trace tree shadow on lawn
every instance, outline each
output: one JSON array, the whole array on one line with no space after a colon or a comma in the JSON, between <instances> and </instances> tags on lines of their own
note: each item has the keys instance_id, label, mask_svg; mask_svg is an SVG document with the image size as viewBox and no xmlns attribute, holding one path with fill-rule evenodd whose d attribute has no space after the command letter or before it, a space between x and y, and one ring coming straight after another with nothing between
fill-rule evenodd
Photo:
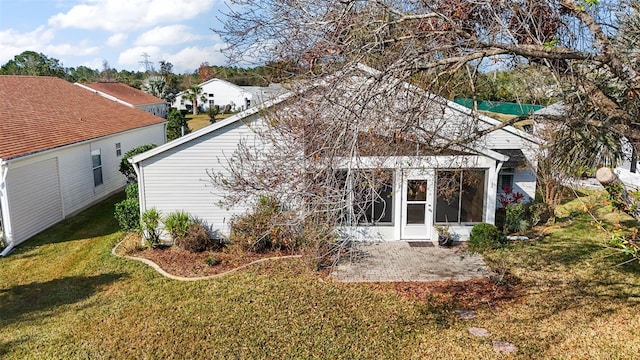
<instances>
[{"instance_id":1,"label":"tree shadow on lawn","mask_svg":"<svg viewBox=\"0 0 640 360\"><path fill-rule=\"evenodd\" d=\"M120 192L107 198L101 202L79 213L72 217L62 221L50 228L34 236L18 246L15 252L24 252L45 244L52 244L94 238L112 234L120 231L119 227L114 215L115 204L125 199L124 192Z\"/></svg>"},{"instance_id":2,"label":"tree shadow on lawn","mask_svg":"<svg viewBox=\"0 0 640 360\"><path fill-rule=\"evenodd\" d=\"M94 276L73 276L56 279L44 282L35 282L27 284L17 285L8 288L0 289L0 326L5 326L13 322L39 316L39 312L51 310L59 306L67 305L79 302L90 297L104 286L113 283L127 275L122 273L108 273Z\"/></svg>"}]
</instances>

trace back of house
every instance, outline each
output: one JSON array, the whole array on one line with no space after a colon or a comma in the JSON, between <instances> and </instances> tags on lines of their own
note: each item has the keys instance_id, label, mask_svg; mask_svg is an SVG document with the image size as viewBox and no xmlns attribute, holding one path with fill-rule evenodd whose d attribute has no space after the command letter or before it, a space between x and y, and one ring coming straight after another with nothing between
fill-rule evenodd
<instances>
[{"instance_id":1,"label":"back of house","mask_svg":"<svg viewBox=\"0 0 640 360\"><path fill-rule=\"evenodd\" d=\"M531 135L511 127L504 127L489 133L473 144L459 144L448 152L429 151L427 145L410 141L411 134L386 133L383 128L366 126L366 117L362 126L362 135L374 133L367 141L371 142L372 153L362 152L335 164L335 172L346 171L342 187L353 188L356 184L348 184L350 176L360 171L383 173L385 184L377 189L369 204L359 204L359 212L343 233L360 240L433 240L437 237L436 226L447 225L461 239L466 239L473 225L480 222L494 223L499 193L508 185L526 200L534 198L536 183L535 173L537 149L541 143ZM214 234L225 236L230 234L230 222L233 216L249 211L252 199L230 203L225 201L228 194L212 181L212 175L229 175L247 170L249 163L231 162L239 148L257 154L267 151L270 145L261 134L265 124L274 124L295 113L292 103L313 104L313 100L298 94L289 93L133 158L139 181L141 211L154 208L164 213L181 210L206 221ZM422 112L414 117L425 126L447 126L455 144L455 133L464 127L477 131L499 126L499 122L442 98L431 96L432 109L410 108ZM396 104L368 110L372 113L386 113L387 118L412 116L402 110L415 104L406 95L416 91L408 85L400 88L411 89ZM286 178L307 160L302 156L299 163L292 164L289 170L255 172L255 176L270 176ZM364 75L353 76L352 80L342 77L345 82L358 82L355 87L362 87L375 72L366 68L360 68ZM383 144L387 141L398 146L403 141L409 145L391 155L374 152L390 147ZM319 107L320 112L329 120L337 118L330 107ZM349 97L346 91L337 91L336 106L342 108L338 102ZM443 183L455 184L446 194L441 191ZM328 141L338 144L341 139L326 137ZM266 168L280 165L265 163ZM320 146L334 147L329 143Z\"/></svg>"}]
</instances>

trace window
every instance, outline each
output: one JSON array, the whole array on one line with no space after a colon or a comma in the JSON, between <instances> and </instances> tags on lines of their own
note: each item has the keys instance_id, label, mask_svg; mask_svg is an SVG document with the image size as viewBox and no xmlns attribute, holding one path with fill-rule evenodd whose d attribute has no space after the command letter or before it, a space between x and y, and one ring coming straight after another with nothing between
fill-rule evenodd
<instances>
[{"instance_id":1,"label":"window","mask_svg":"<svg viewBox=\"0 0 640 360\"><path fill-rule=\"evenodd\" d=\"M483 221L484 198L485 193L486 173L485 169L467 169L463 170L439 170L437 173L436 223L471 223Z\"/></svg>"},{"instance_id":2,"label":"window","mask_svg":"<svg viewBox=\"0 0 640 360\"><path fill-rule=\"evenodd\" d=\"M91 153L92 162L93 170L94 186L98 186L103 184L102 168L101 157L101 153L99 149L97 150L92 150Z\"/></svg>"},{"instance_id":3,"label":"window","mask_svg":"<svg viewBox=\"0 0 640 360\"><path fill-rule=\"evenodd\" d=\"M499 174L498 181L498 191L506 192L505 191L505 187L508 187L509 189L513 189L514 172L514 168L502 168Z\"/></svg>"},{"instance_id":4,"label":"window","mask_svg":"<svg viewBox=\"0 0 640 360\"><path fill-rule=\"evenodd\" d=\"M209 106L211 109L214 105L214 100L209 100Z\"/></svg>"},{"instance_id":5,"label":"window","mask_svg":"<svg viewBox=\"0 0 640 360\"><path fill-rule=\"evenodd\" d=\"M352 170L350 178L347 179L347 171L341 171L336 174L337 183L343 190L346 196L342 199L346 202L346 210L354 216L348 218L344 212L342 217L346 222L350 218L360 225L372 225L385 224L389 225L393 223L393 170L387 170L376 171L366 170Z\"/></svg>"},{"instance_id":6,"label":"window","mask_svg":"<svg viewBox=\"0 0 640 360\"><path fill-rule=\"evenodd\" d=\"M184 105L185 104L185 100L183 99L181 99L180 102L181 105Z\"/></svg>"},{"instance_id":7,"label":"window","mask_svg":"<svg viewBox=\"0 0 640 360\"><path fill-rule=\"evenodd\" d=\"M209 98L213 98L214 96L215 95L211 93L209 94L208 95Z\"/></svg>"},{"instance_id":8,"label":"window","mask_svg":"<svg viewBox=\"0 0 640 360\"><path fill-rule=\"evenodd\" d=\"M116 156L119 157L122 155L121 147L121 143L116 143L115 146L116 152Z\"/></svg>"}]
</instances>

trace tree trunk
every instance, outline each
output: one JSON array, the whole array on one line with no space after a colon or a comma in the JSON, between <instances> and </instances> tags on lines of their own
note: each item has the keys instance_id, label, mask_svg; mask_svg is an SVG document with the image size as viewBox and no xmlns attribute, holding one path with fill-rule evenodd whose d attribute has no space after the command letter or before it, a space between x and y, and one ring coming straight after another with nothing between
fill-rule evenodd
<instances>
[{"instance_id":1,"label":"tree trunk","mask_svg":"<svg viewBox=\"0 0 640 360\"><path fill-rule=\"evenodd\" d=\"M611 168L603 167L596 171L596 178L603 186L607 192L614 207L628 214L640 222L640 202L630 195L625 186Z\"/></svg>"}]
</instances>

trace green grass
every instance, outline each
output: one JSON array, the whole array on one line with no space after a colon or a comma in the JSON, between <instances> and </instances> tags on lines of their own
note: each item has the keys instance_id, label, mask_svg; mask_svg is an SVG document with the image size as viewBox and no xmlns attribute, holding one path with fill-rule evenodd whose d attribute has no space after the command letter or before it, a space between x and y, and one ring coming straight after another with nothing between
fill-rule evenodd
<instances>
[{"instance_id":1,"label":"green grass","mask_svg":"<svg viewBox=\"0 0 640 360\"><path fill-rule=\"evenodd\" d=\"M209 115L205 113L201 113L197 115L189 114L185 116L188 122L189 128L193 131L198 130L211 124ZM216 121L219 121L228 117L235 115L236 114L217 114L216 117Z\"/></svg>"},{"instance_id":2,"label":"green grass","mask_svg":"<svg viewBox=\"0 0 640 360\"><path fill-rule=\"evenodd\" d=\"M636 357L640 350L640 315L640 269L636 263L616 267L623 259L601 246L608 236L592 225L589 217L575 212L572 225L557 229L541 241L520 243L484 255L495 268L508 274L505 282L519 291L519 297L512 302L482 306L477 309L478 317L472 320L458 320L454 314L458 304L435 299L424 302L402 299L392 293L360 284L342 284L320 279L296 260L262 264L219 279L194 282L181 282L165 279L142 263L113 257L109 250L123 236L112 217L113 204L121 199L119 195L42 234L22 245L9 257L0 259L0 358L15 359L136 358L213 358L246 359L314 358L345 359L504 358L492 350L491 340L508 340L520 347L514 358L605 359L626 359ZM490 338L473 338L466 332L469 326L486 327L492 334Z\"/></svg>"}]
</instances>

